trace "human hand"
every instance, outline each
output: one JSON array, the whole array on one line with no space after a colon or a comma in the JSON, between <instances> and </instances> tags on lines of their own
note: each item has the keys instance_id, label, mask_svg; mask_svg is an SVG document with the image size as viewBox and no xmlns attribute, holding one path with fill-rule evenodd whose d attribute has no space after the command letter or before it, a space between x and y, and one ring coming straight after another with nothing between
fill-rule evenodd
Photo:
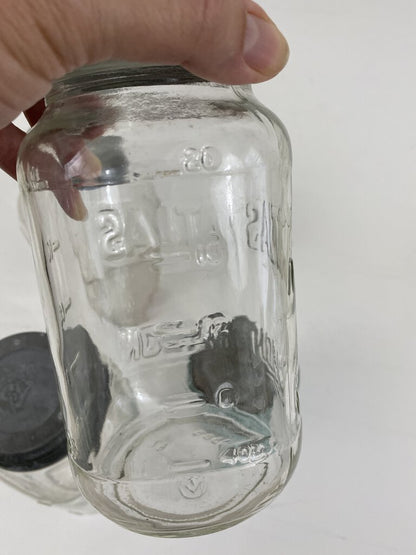
<instances>
[{"instance_id":1,"label":"human hand","mask_svg":"<svg viewBox=\"0 0 416 555\"><path fill-rule=\"evenodd\" d=\"M1 0L0 13L0 73L3 77L0 84L0 167L14 177L18 149L25 135L10 122L23 111L30 124L36 123L44 109L43 98L49 91L52 81L81 66L109 59L121 59L183 66L192 72L208 80L229 84L257 83L273 77L285 66L288 56L288 47L285 39L262 9L250 0L105 0L5 0Z\"/></svg>"}]
</instances>

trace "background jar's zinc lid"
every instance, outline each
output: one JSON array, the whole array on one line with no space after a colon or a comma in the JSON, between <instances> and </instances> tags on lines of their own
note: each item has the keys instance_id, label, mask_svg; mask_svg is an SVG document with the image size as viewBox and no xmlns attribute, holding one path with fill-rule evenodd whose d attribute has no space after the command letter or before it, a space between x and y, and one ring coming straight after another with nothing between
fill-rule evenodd
<instances>
[{"instance_id":1,"label":"background jar's zinc lid","mask_svg":"<svg viewBox=\"0 0 416 555\"><path fill-rule=\"evenodd\" d=\"M60 405L54 367L46 334L35 332L13 335L0 341L0 468L13 471L29 471L44 468L64 458L67 453L66 435Z\"/></svg>"}]
</instances>

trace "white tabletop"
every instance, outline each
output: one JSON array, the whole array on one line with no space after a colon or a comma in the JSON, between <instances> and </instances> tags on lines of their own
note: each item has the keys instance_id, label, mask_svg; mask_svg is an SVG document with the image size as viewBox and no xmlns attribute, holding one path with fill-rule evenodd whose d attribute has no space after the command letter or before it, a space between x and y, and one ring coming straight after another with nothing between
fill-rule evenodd
<instances>
[{"instance_id":1,"label":"white tabletop","mask_svg":"<svg viewBox=\"0 0 416 555\"><path fill-rule=\"evenodd\" d=\"M53 508L43 507L0 483L0 555L77 555L131 553L186 555L238 554L287 555L379 555L416 553L416 436L414 430L416 420L416 105L415 101L416 7L414 0L265 0L261 2L277 20L291 43L292 55L289 66L279 78L256 88L258 96L284 120L292 138L294 153L294 247L298 308L299 348L302 371L301 404L304 426L304 442L299 465L290 483L273 504L249 520L225 532L187 540L160 540L137 535L122 529L100 516L78 517ZM29 250L20 232L16 216L16 186L2 174L0 186L2 193L0 228L0 337L28 329L43 329L43 325Z\"/></svg>"}]
</instances>

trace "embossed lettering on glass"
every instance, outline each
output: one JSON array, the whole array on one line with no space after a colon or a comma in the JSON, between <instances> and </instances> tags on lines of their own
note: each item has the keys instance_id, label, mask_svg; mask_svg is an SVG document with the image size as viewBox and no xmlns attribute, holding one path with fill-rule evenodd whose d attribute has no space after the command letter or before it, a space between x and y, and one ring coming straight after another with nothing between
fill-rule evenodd
<instances>
[{"instance_id":1,"label":"embossed lettering on glass","mask_svg":"<svg viewBox=\"0 0 416 555\"><path fill-rule=\"evenodd\" d=\"M294 285L291 252L291 154L287 133L277 118L254 98L250 87L231 87L205 82L177 67L142 67L132 64L107 64L82 69L56 83L49 97L46 114L24 142L17 168L29 216L32 241L47 325L64 404L71 463L83 494L99 511L122 526L146 534L173 537L209 533L237 524L271 501L289 480L299 453L300 431Z\"/></svg>"}]
</instances>

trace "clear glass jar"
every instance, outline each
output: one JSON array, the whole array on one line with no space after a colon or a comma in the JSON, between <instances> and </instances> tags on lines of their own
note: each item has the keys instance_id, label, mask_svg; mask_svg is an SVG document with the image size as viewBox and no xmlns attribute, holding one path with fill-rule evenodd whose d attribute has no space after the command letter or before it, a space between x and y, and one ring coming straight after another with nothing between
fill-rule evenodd
<instances>
[{"instance_id":1,"label":"clear glass jar","mask_svg":"<svg viewBox=\"0 0 416 555\"><path fill-rule=\"evenodd\" d=\"M61 508L73 514L84 515L96 513L94 509L83 497L75 484L67 456L65 455L61 460L41 469L33 471L16 472L5 469L0 466L0 480L17 490L36 500L40 504Z\"/></svg>"},{"instance_id":2,"label":"clear glass jar","mask_svg":"<svg viewBox=\"0 0 416 555\"><path fill-rule=\"evenodd\" d=\"M67 456L66 435L59 401L54 367L46 334L37 332L28 332L7 337L0 341L0 480L35 499L42 504L59 506L71 512L82 514L92 512L92 508L82 497L74 481Z\"/></svg>"},{"instance_id":3,"label":"clear glass jar","mask_svg":"<svg viewBox=\"0 0 416 555\"><path fill-rule=\"evenodd\" d=\"M291 255L291 152L287 134L279 120L255 99L249 86L233 87L206 82L177 67L144 67L136 64L106 63L76 71L57 82L47 100L47 111L23 143L18 164L18 176L28 210L34 254L52 351L59 377L70 444L70 460L83 495L102 513L119 524L139 533L170 537L203 534L226 528L250 516L275 497L286 483L298 458L301 429L297 394L298 378L293 270Z\"/></svg>"}]
</instances>

